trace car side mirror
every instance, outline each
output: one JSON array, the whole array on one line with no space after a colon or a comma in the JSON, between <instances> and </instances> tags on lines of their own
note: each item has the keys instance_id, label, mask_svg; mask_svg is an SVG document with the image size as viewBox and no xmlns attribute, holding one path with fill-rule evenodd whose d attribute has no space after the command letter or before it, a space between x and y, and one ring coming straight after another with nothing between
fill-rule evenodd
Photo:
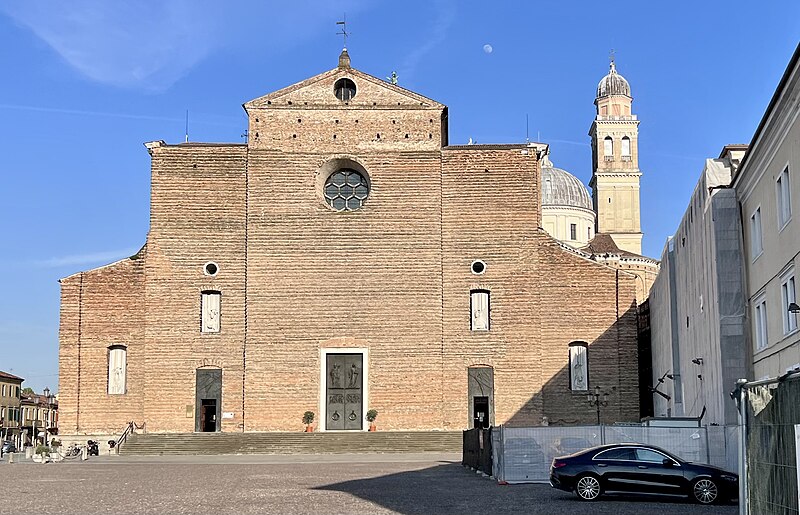
<instances>
[{"instance_id":1,"label":"car side mirror","mask_svg":"<svg viewBox=\"0 0 800 515\"><path fill-rule=\"evenodd\" d=\"M663 466L666 467L670 467L670 469L673 465L673 461L672 460L668 458L664 458L662 462Z\"/></svg>"}]
</instances>

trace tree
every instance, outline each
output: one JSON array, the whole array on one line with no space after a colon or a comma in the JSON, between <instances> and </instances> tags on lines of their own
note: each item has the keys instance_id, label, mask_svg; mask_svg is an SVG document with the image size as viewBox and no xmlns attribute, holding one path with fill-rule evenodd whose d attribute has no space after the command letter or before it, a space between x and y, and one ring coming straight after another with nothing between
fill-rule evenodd
<instances>
[{"instance_id":1,"label":"tree","mask_svg":"<svg viewBox=\"0 0 800 515\"><path fill-rule=\"evenodd\" d=\"M30 396L35 394L34 390L33 389L29 387L26 387L22 389L21 394L24 396Z\"/></svg>"}]
</instances>

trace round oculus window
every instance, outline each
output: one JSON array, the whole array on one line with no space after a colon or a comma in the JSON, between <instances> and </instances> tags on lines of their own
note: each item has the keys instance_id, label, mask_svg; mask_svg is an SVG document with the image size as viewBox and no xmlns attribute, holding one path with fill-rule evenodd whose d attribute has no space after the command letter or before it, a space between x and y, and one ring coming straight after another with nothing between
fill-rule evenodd
<instances>
[{"instance_id":1,"label":"round oculus window","mask_svg":"<svg viewBox=\"0 0 800 515\"><path fill-rule=\"evenodd\" d=\"M214 276L218 273L219 269L218 265L213 262L209 262L205 264L203 269L205 274L210 276Z\"/></svg>"},{"instance_id":2,"label":"round oculus window","mask_svg":"<svg viewBox=\"0 0 800 515\"><path fill-rule=\"evenodd\" d=\"M369 193L369 186L367 180L360 172L350 169L340 169L329 176L325 183L324 190L324 197L329 206L338 211L353 211L361 208Z\"/></svg>"},{"instance_id":3,"label":"round oculus window","mask_svg":"<svg viewBox=\"0 0 800 515\"><path fill-rule=\"evenodd\" d=\"M486 269L486 264L481 260L477 260L472 262L471 266L471 270L473 274L479 275L484 273Z\"/></svg>"},{"instance_id":4,"label":"round oculus window","mask_svg":"<svg viewBox=\"0 0 800 515\"><path fill-rule=\"evenodd\" d=\"M334 91L335 95L339 100L344 101L349 101L353 99L356 94L356 85L351 79L347 78L341 78L335 82L334 87Z\"/></svg>"}]
</instances>

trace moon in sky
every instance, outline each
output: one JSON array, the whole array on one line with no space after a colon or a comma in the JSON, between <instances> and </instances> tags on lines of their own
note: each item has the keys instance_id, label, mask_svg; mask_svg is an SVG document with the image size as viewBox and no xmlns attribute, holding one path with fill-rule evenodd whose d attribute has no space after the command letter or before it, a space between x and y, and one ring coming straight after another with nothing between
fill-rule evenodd
<instances>
[{"instance_id":1,"label":"moon in sky","mask_svg":"<svg viewBox=\"0 0 800 515\"><path fill-rule=\"evenodd\" d=\"M485 44L483 47L484 52L487 54L491 54L493 51L493 47L489 44Z\"/></svg>"}]
</instances>

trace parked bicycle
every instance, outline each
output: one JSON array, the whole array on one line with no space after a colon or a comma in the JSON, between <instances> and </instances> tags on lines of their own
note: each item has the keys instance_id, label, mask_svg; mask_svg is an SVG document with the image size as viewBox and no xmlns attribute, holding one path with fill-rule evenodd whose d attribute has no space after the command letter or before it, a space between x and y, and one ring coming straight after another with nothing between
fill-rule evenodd
<instances>
[{"instance_id":1,"label":"parked bicycle","mask_svg":"<svg viewBox=\"0 0 800 515\"><path fill-rule=\"evenodd\" d=\"M72 443L66 450L64 454L65 458L73 458L79 456L81 453L81 447L76 443Z\"/></svg>"}]
</instances>

